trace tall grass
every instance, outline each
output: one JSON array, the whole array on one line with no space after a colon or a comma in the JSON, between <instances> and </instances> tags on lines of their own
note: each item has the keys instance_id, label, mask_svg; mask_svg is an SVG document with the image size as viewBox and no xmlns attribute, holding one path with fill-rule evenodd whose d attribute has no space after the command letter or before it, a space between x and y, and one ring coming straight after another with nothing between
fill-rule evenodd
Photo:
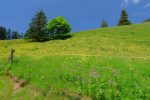
<instances>
[{"instance_id":1,"label":"tall grass","mask_svg":"<svg viewBox=\"0 0 150 100\"><path fill-rule=\"evenodd\" d=\"M46 56L44 57L39 58L23 57L17 57L11 66L8 66L12 73L18 77L22 79L25 79L28 83L33 85L37 87L40 91L42 91L44 95L54 95L63 94L63 92L72 93L77 94L75 95L80 95L92 97L94 99L102 99L106 100L113 99L141 99L145 100L150 98L150 64L149 60L128 59L109 57L90 57L68 56Z\"/></svg>"}]
</instances>

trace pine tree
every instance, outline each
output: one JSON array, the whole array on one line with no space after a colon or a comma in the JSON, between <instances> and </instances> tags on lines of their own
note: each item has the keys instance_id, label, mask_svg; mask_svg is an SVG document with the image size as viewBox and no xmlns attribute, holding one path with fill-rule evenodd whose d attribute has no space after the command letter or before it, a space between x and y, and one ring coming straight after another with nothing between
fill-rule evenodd
<instances>
[{"instance_id":1,"label":"pine tree","mask_svg":"<svg viewBox=\"0 0 150 100\"><path fill-rule=\"evenodd\" d=\"M16 31L13 31L12 34L12 39L19 39L20 38L20 34Z\"/></svg>"},{"instance_id":2,"label":"pine tree","mask_svg":"<svg viewBox=\"0 0 150 100\"><path fill-rule=\"evenodd\" d=\"M47 40L48 35L46 31L46 28L45 28L47 24L47 21L45 13L41 10L42 11L37 12L35 16L32 20L30 24L29 23L29 27L25 35L26 38L28 39L32 39L32 41L34 41L43 42Z\"/></svg>"},{"instance_id":3,"label":"pine tree","mask_svg":"<svg viewBox=\"0 0 150 100\"><path fill-rule=\"evenodd\" d=\"M101 23L101 28L103 28L108 27L108 25L106 21L105 20L104 18Z\"/></svg>"},{"instance_id":4,"label":"pine tree","mask_svg":"<svg viewBox=\"0 0 150 100\"><path fill-rule=\"evenodd\" d=\"M118 22L118 26L127 25L133 24L128 20L128 15L125 9L124 8L121 12L121 16Z\"/></svg>"},{"instance_id":5,"label":"pine tree","mask_svg":"<svg viewBox=\"0 0 150 100\"><path fill-rule=\"evenodd\" d=\"M8 29L7 32L7 39L10 40L12 39L12 34L11 29Z\"/></svg>"},{"instance_id":6,"label":"pine tree","mask_svg":"<svg viewBox=\"0 0 150 100\"><path fill-rule=\"evenodd\" d=\"M0 40L5 40L7 37L7 31L5 27L0 27Z\"/></svg>"}]
</instances>

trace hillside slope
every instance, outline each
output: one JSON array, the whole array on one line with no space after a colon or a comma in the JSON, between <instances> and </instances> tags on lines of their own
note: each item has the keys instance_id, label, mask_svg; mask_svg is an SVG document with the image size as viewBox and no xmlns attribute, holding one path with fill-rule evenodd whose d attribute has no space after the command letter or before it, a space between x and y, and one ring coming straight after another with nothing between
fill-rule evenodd
<instances>
[{"instance_id":1,"label":"hillside slope","mask_svg":"<svg viewBox=\"0 0 150 100\"><path fill-rule=\"evenodd\" d=\"M149 58L150 56L149 54L150 50L150 23L145 23L141 24L127 26L110 28L98 29L86 31L79 32L74 34L72 38L65 40L61 40L51 41L43 43L29 42L22 40L4 41L0 41L0 56L4 56L8 55L10 48L15 48L16 50L16 56L24 55L35 56L38 54L38 56L57 54L66 55L89 55L108 56L114 56L133 57L140 57Z\"/></svg>"},{"instance_id":2,"label":"hillside slope","mask_svg":"<svg viewBox=\"0 0 150 100\"><path fill-rule=\"evenodd\" d=\"M98 29L74 33L72 38L65 40L58 40L41 43L34 42L30 42L23 40L0 41L0 73L6 71L18 78L24 80L30 85L36 88L32 95L32 91L29 89L28 85L24 87L26 89L22 92L19 92L20 95L11 95L12 98L17 96L23 98L27 95L31 96L36 94L36 92L41 92L34 97L49 98L55 100L120 100L150 100L150 35L150 23L144 23L128 26ZM14 60L12 64L8 64L8 58L11 47L15 49L15 53ZM2 93L7 93L4 90L4 84L0 84L0 92L3 96L3 98L9 98ZM11 86L13 84L9 84L6 88ZM11 90L8 90L9 93L13 93ZM28 94L28 91L31 92L31 94ZM27 92L25 95L21 94ZM2 80L0 83L4 83Z\"/></svg>"}]
</instances>

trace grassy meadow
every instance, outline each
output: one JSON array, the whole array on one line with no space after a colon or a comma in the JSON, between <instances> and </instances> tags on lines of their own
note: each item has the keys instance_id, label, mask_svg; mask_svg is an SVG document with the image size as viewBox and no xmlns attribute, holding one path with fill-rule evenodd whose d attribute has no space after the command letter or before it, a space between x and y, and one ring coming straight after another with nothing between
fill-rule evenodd
<instances>
[{"instance_id":1,"label":"grassy meadow","mask_svg":"<svg viewBox=\"0 0 150 100\"><path fill-rule=\"evenodd\" d=\"M108 28L99 29L84 31L72 34L72 38L64 40L54 40L42 43L34 42L29 42L25 40L20 40L0 41L0 73L3 73L4 71L8 71L17 77L24 80L28 83L27 86L23 87L24 90L20 90L17 94L13 94L12 86L12 82L3 82L9 80L2 74L0 78L5 81L0 81L0 99L7 98L4 100L9 100L8 96L16 100L23 96L25 100L37 100L37 98L41 100L45 99L56 100L121 100L150 100L150 23L141 23L143 24L138 24L127 26ZM8 62L9 53L11 48L15 48L15 55L13 63L10 65ZM37 89L35 90L40 93L36 94L35 98L30 95L35 94L30 87L30 85ZM7 89L11 95L7 93L4 95ZM8 87L3 87L5 83Z\"/></svg>"}]
</instances>

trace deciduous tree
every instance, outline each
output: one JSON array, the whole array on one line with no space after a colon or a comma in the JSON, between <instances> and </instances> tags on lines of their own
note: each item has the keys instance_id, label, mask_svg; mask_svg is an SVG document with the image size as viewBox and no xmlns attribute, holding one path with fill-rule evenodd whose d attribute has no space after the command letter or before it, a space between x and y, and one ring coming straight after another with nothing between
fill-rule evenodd
<instances>
[{"instance_id":1,"label":"deciduous tree","mask_svg":"<svg viewBox=\"0 0 150 100\"><path fill-rule=\"evenodd\" d=\"M47 29L52 36L58 36L58 38L61 36L66 34L70 32L71 31L71 27L68 23L62 16L58 16L58 17L52 19L48 22Z\"/></svg>"}]
</instances>

